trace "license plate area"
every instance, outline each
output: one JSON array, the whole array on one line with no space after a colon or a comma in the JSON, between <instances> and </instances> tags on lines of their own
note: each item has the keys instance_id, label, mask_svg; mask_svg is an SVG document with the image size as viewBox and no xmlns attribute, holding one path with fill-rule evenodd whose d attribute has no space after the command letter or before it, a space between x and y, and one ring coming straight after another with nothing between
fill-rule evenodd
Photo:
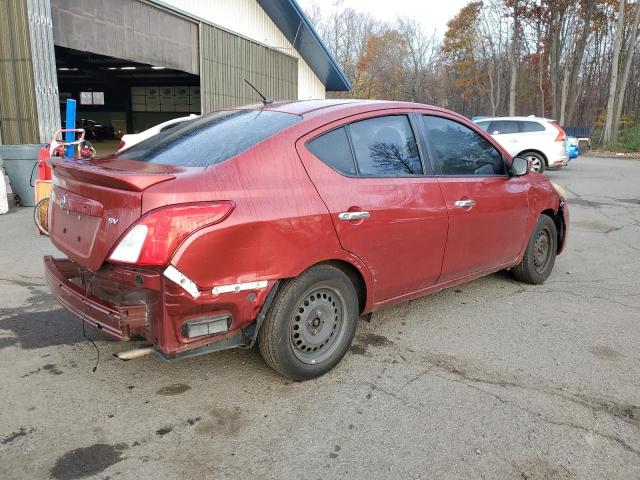
<instances>
[{"instance_id":1,"label":"license plate area","mask_svg":"<svg viewBox=\"0 0 640 480\"><path fill-rule=\"evenodd\" d=\"M51 230L50 234L55 236L57 242L66 249L81 258L87 258L91 253L102 219L99 217L95 217L64 210L59 206L54 204L54 208L51 225Z\"/></svg>"}]
</instances>

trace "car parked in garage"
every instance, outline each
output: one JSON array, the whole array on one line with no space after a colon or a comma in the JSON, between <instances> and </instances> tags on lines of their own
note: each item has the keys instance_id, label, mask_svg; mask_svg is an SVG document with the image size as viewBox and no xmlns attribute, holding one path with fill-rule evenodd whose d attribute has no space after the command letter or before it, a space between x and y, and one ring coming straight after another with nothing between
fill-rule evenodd
<instances>
[{"instance_id":1,"label":"car parked in garage","mask_svg":"<svg viewBox=\"0 0 640 480\"><path fill-rule=\"evenodd\" d=\"M292 379L308 379L325 373L341 360L353 340L359 316L504 269L511 269L518 280L535 284L545 282L566 242L568 210L563 191L544 176L529 172L529 162L512 156L484 131L460 115L438 108L413 103L333 100L282 103L215 112L184 122L116 155L79 163L52 157L54 187L49 222L52 243L68 258L45 257L46 275L51 291L67 309L110 336L122 341L142 335L163 357L173 359L257 343L267 364Z\"/></svg>"},{"instance_id":2,"label":"car parked in garage","mask_svg":"<svg viewBox=\"0 0 640 480\"><path fill-rule=\"evenodd\" d=\"M533 171L541 173L546 169L556 169L567 165L569 159L566 149L566 134L556 121L532 116L527 117L484 117L475 121L480 127L494 137L511 156L521 156L529 160Z\"/></svg>"},{"instance_id":3,"label":"car parked in garage","mask_svg":"<svg viewBox=\"0 0 640 480\"><path fill-rule=\"evenodd\" d=\"M98 142L106 140L111 140L114 138L115 130L113 126L101 124L93 120L82 118L79 122L81 128L85 130L85 138L89 141L94 142Z\"/></svg>"},{"instance_id":4,"label":"car parked in garage","mask_svg":"<svg viewBox=\"0 0 640 480\"><path fill-rule=\"evenodd\" d=\"M174 118L153 126L141 132L133 134L126 134L121 137L118 152L120 152L137 144L159 133L175 127L182 122L196 118L199 115L191 114L192 115Z\"/></svg>"}]
</instances>

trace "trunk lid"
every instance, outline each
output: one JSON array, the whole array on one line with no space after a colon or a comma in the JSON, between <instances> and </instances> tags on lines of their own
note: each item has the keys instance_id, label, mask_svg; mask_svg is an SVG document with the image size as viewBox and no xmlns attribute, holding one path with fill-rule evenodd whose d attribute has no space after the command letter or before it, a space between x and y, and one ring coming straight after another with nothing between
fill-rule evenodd
<instances>
[{"instance_id":1,"label":"trunk lid","mask_svg":"<svg viewBox=\"0 0 640 480\"><path fill-rule=\"evenodd\" d=\"M124 232L141 216L142 200L143 191L153 185L175 179L184 170L179 167L160 165L122 159L114 156L86 162L69 160L62 158L52 158L48 160L53 170L54 185L49 210L50 238L54 245L79 264L93 271L98 270Z\"/></svg>"}]
</instances>

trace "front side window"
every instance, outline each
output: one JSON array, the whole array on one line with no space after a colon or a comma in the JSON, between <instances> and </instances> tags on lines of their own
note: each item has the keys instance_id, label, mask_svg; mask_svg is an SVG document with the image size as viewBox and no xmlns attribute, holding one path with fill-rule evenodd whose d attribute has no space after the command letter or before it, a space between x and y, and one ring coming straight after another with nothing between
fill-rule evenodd
<instances>
[{"instance_id":1,"label":"front side window","mask_svg":"<svg viewBox=\"0 0 640 480\"><path fill-rule=\"evenodd\" d=\"M195 119L182 122L143 141L122 152L119 156L128 159L152 163L190 167L204 167L217 164L239 154L296 123L301 120L300 116L281 112L264 110L236 110L234 111L221 111L201 116Z\"/></svg>"},{"instance_id":2,"label":"front side window","mask_svg":"<svg viewBox=\"0 0 640 480\"><path fill-rule=\"evenodd\" d=\"M359 121L347 125L360 175L369 176L399 177L417 175L423 175L424 173L415 137L408 118L406 115L378 117Z\"/></svg>"},{"instance_id":3,"label":"front side window","mask_svg":"<svg viewBox=\"0 0 640 480\"><path fill-rule=\"evenodd\" d=\"M476 175L480 176L505 175L505 170L502 155L494 146L478 133L459 123L445 118L426 115L422 117L425 130L433 145L437 154L442 175L461 176Z\"/></svg>"}]
</instances>

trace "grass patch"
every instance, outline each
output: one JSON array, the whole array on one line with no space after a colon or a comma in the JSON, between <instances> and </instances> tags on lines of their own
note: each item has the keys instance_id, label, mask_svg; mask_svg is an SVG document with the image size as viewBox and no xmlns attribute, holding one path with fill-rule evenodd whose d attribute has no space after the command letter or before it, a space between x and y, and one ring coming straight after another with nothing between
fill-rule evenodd
<instances>
[{"instance_id":1,"label":"grass patch","mask_svg":"<svg viewBox=\"0 0 640 480\"><path fill-rule=\"evenodd\" d=\"M640 152L640 125L620 130L617 140L607 145L606 149L613 152Z\"/></svg>"}]
</instances>

